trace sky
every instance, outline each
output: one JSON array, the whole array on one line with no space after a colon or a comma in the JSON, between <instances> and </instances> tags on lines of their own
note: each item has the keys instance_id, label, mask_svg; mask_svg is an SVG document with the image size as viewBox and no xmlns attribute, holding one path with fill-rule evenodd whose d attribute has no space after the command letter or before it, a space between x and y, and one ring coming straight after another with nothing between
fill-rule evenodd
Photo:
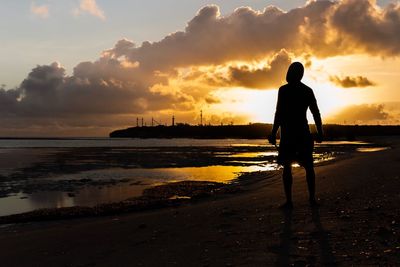
<instances>
[{"instance_id":1,"label":"sky","mask_svg":"<svg viewBox=\"0 0 400 267\"><path fill-rule=\"evenodd\" d=\"M313 88L320 107L324 122L354 124L399 124L400 114L399 70L400 66L400 1L349 0L333 1L274 0L230 1L178 0L117 1L93 0L22 0L18 1L2 1L0 12L1 59L0 70L0 136L106 136L111 130L135 125L137 117L144 117L148 124L153 116L158 122L169 123L173 114L177 121L198 124L201 109L206 121L212 124L231 123L272 122L278 89L285 81L285 72L292 61L302 61L307 68L303 82Z\"/></svg>"}]
</instances>

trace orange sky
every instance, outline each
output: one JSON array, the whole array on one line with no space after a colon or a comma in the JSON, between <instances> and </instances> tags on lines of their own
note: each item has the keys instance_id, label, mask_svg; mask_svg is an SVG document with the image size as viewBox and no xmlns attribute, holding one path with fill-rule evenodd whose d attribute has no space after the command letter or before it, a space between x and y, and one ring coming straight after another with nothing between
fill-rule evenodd
<instances>
[{"instance_id":1,"label":"orange sky","mask_svg":"<svg viewBox=\"0 0 400 267\"><path fill-rule=\"evenodd\" d=\"M172 116L176 116L176 121L197 124L202 109L206 123L216 124L227 123L272 122L277 95L277 89L283 84L287 68L292 61L302 61L307 68L303 82L313 88L318 101L324 122L355 124L399 124L400 114L399 71L400 35L400 3L394 3L380 8L373 0L345 0L336 2L324 1L309 1L306 5L287 11L271 6L259 11L248 7L242 7L222 16L217 5L204 6L189 21L185 28L170 34L158 41L136 44L128 38L120 39L112 49L105 49L97 60L80 62L70 74L60 63L36 66L17 87L0 89L2 136L18 135L23 136L104 136L114 129L136 125L136 117L143 117L149 125L152 117L160 122L169 124ZM106 20L104 13L97 13L98 18Z\"/></svg>"}]
</instances>

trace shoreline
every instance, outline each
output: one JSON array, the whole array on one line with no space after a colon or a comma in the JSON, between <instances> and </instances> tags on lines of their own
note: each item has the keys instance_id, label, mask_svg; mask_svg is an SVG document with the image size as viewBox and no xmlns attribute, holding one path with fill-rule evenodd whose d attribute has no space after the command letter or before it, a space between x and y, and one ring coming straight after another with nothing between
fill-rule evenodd
<instances>
[{"instance_id":1,"label":"shoreline","mask_svg":"<svg viewBox=\"0 0 400 267\"><path fill-rule=\"evenodd\" d=\"M5 266L31 266L33 262L46 266L224 266L285 266L289 265L304 266L363 266L374 265L393 266L400 262L400 210L399 206L400 170L399 161L400 137L384 139L390 142L392 149L375 152L358 154L354 157L316 167L317 191L321 206L317 209L311 209L307 203L307 192L304 173L301 169L294 170L294 209L289 213L276 208L284 199L280 179L265 179L246 185L245 190L230 197L221 197L164 209L109 216L19 224L0 228L0 256Z\"/></svg>"},{"instance_id":2,"label":"shoreline","mask_svg":"<svg viewBox=\"0 0 400 267\"><path fill-rule=\"evenodd\" d=\"M31 211L35 209L78 206L92 207L104 203L120 202L132 197L140 196L143 190L150 187L175 181L209 181L226 183L234 180L238 173L244 173L256 171L266 171L276 169L277 165L274 160L277 153L273 147L266 145L265 139L249 144L246 139L225 143L203 143L197 147L198 143L193 146L165 147L104 147L60 148L0 149L0 212L1 216ZM363 142L342 142L334 143L328 142L324 145L317 147L315 156L316 162L330 160L335 157L353 153L360 147L368 148L376 145ZM163 142L158 144L172 144Z\"/></svg>"},{"instance_id":3,"label":"shoreline","mask_svg":"<svg viewBox=\"0 0 400 267\"><path fill-rule=\"evenodd\" d=\"M14 224L74 219L81 218L89 218L128 214L135 212L141 212L157 210L170 207L176 207L210 201L220 198L231 197L245 190L244 188L256 184L262 180L269 179L277 179L277 171L260 171L258 172L244 173L240 175L234 180L228 183L205 181L189 181L172 182L144 189L142 196L129 198L124 201L99 204L92 207L84 206L77 206L58 208L51 208L39 209L28 212L21 213L3 216L0 216L0 226L6 224Z\"/></svg>"},{"instance_id":4,"label":"shoreline","mask_svg":"<svg viewBox=\"0 0 400 267\"><path fill-rule=\"evenodd\" d=\"M236 178L228 182L198 181L192 180L188 180L176 182L169 182L158 185L146 187L141 195L114 202L110 202L91 206L82 206L76 205L69 207L45 208L37 209L26 212L0 216L0 225L5 224L34 222L60 220L103 216L118 215L134 212L141 212L154 210L158 210L163 208L174 207L208 201L226 197L235 197L235 194L248 190L248 187L255 186L261 181L268 179L280 180L279 170L271 170L269 171L259 171L242 173ZM55 187L62 189L66 184L68 188L75 184L82 185L82 180L86 183L97 185L118 184L118 180L113 179L102 181L95 181L91 179L78 179L69 181ZM332 159L325 160L315 163L315 167L333 164L342 160L357 156L354 152L347 152L347 154L336 156ZM373 141L368 144L376 147L384 147L383 144ZM121 183L131 183L132 179L122 179ZM75 190L67 190L73 192L67 194L75 195ZM40 184L31 189L37 188Z\"/></svg>"}]
</instances>

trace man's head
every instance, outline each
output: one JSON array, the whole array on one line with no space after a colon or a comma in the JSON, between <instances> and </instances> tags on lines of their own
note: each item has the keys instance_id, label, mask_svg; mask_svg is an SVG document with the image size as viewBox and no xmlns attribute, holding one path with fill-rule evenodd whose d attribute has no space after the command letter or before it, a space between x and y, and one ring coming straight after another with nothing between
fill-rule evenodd
<instances>
[{"instance_id":1,"label":"man's head","mask_svg":"<svg viewBox=\"0 0 400 267\"><path fill-rule=\"evenodd\" d=\"M299 62L293 62L289 67L287 72L286 79L288 83L291 83L300 82L302 78L304 73L304 69L303 65Z\"/></svg>"}]
</instances>

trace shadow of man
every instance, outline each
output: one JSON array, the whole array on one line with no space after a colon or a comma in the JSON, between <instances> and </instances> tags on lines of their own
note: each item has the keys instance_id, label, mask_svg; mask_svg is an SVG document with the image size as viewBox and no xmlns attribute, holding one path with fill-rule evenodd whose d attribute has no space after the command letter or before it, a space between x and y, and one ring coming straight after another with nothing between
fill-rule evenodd
<instances>
[{"instance_id":1,"label":"shadow of man","mask_svg":"<svg viewBox=\"0 0 400 267\"><path fill-rule=\"evenodd\" d=\"M332 252L332 249L329 241L330 239L328 234L324 229L321 223L319 207L314 207L311 209L312 213L312 220L314 224L315 228L315 238L317 242L318 242L321 262L323 266L337 266L335 257L334 256Z\"/></svg>"},{"instance_id":2,"label":"shadow of man","mask_svg":"<svg viewBox=\"0 0 400 267\"><path fill-rule=\"evenodd\" d=\"M292 248L291 241L293 235L292 230L292 209L284 209L282 210L283 214L284 222L282 231L280 235L280 241L278 257L277 259L276 266L289 266L290 260L289 262L290 253Z\"/></svg>"},{"instance_id":3,"label":"shadow of man","mask_svg":"<svg viewBox=\"0 0 400 267\"><path fill-rule=\"evenodd\" d=\"M292 266L291 260L291 256L295 251L295 245L294 240L296 239L292 229L292 225L293 215L292 209L282 209L283 223L282 230L280 234L280 243L277 248L277 252L278 256L275 265L278 266ZM311 210L312 219L315 229L311 234L310 238L315 240L318 245L319 255L319 264L322 266L337 266L336 260L333 254L328 233L323 227L321 222L319 208L314 206ZM316 262L311 262L313 266Z\"/></svg>"}]
</instances>

